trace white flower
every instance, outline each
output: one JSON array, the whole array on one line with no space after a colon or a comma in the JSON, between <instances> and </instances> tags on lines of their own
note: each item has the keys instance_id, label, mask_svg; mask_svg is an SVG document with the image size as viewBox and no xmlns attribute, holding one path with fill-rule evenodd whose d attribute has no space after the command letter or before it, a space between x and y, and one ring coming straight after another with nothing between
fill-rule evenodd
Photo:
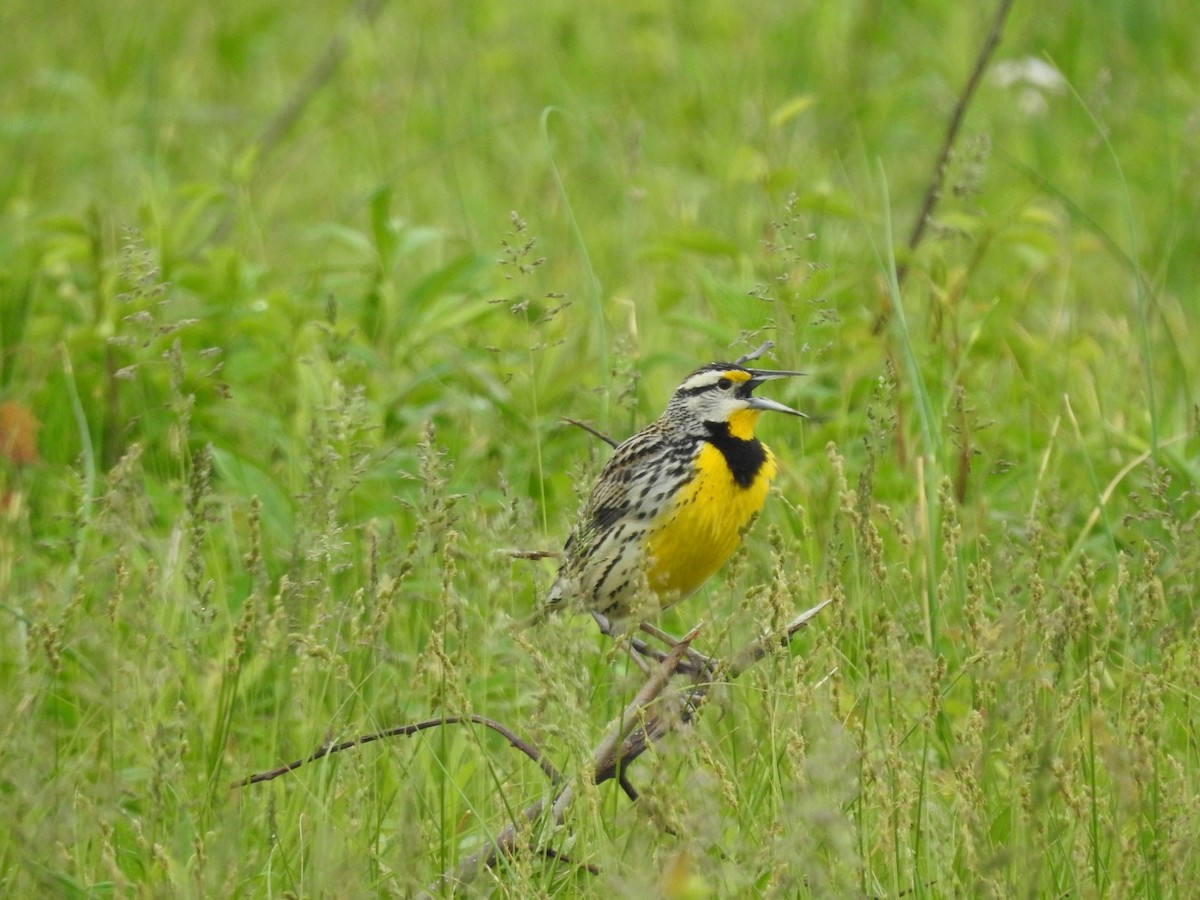
<instances>
[{"instance_id":1,"label":"white flower","mask_svg":"<svg viewBox=\"0 0 1200 900\"><path fill-rule=\"evenodd\" d=\"M1026 57L999 62L991 69L992 81L1002 88L1018 88L1017 104L1021 111L1029 115L1037 115L1047 110L1047 94L1060 94L1065 91L1067 82L1063 75L1052 65L1039 57Z\"/></svg>"}]
</instances>

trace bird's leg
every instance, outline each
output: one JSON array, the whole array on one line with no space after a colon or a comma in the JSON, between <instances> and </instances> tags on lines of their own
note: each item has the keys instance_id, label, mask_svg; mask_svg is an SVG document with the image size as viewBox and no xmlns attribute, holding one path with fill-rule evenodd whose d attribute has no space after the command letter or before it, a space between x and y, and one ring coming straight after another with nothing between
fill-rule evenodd
<instances>
[{"instance_id":1,"label":"bird's leg","mask_svg":"<svg viewBox=\"0 0 1200 900\"><path fill-rule=\"evenodd\" d=\"M639 627L642 631L665 644L669 647L673 647L678 643L678 639L649 622L642 622Z\"/></svg>"},{"instance_id":2,"label":"bird's leg","mask_svg":"<svg viewBox=\"0 0 1200 900\"><path fill-rule=\"evenodd\" d=\"M612 623L606 616L599 612L594 610L590 613L603 634L612 637L614 636L614 628Z\"/></svg>"},{"instance_id":3,"label":"bird's leg","mask_svg":"<svg viewBox=\"0 0 1200 900\"><path fill-rule=\"evenodd\" d=\"M712 678L715 674L720 661L715 658L707 656L689 647L686 652L687 663L679 668L691 674L704 674ZM660 641L670 648L675 647L678 643L678 639L649 622L642 622L639 627L643 632Z\"/></svg>"},{"instance_id":4,"label":"bird's leg","mask_svg":"<svg viewBox=\"0 0 1200 900\"><path fill-rule=\"evenodd\" d=\"M647 661L647 656L660 662L665 659L666 654L648 647L645 643L631 636L627 645L631 657L644 674L649 675L651 671L650 665ZM597 611L592 611L592 615L602 633L619 642L624 638L626 633L625 629L613 623L608 617Z\"/></svg>"},{"instance_id":5,"label":"bird's leg","mask_svg":"<svg viewBox=\"0 0 1200 900\"><path fill-rule=\"evenodd\" d=\"M681 673L693 676L704 675L711 678L715 674L717 661L689 648L684 658L677 665L676 670ZM631 656L644 673L650 674L649 659L660 663L667 658L668 653L658 649L635 637L630 637L629 648ZM602 633L618 641L625 633L625 629L614 623L600 612L592 611L592 615ZM674 648L679 643L672 636L650 624L642 623L641 628L670 648Z\"/></svg>"}]
</instances>

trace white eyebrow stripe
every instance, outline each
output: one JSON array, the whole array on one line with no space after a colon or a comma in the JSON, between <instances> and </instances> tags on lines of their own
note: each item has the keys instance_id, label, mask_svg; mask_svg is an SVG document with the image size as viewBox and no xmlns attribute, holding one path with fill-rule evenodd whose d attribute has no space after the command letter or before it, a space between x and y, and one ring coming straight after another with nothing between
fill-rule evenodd
<instances>
[{"instance_id":1,"label":"white eyebrow stripe","mask_svg":"<svg viewBox=\"0 0 1200 900\"><path fill-rule=\"evenodd\" d=\"M724 375L719 372L701 372L687 379L679 388L686 392L707 388L716 384Z\"/></svg>"},{"instance_id":2,"label":"white eyebrow stripe","mask_svg":"<svg viewBox=\"0 0 1200 900\"><path fill-rule=\"evenodd\" d=\"M740 384L751 379L747 373L734 369L725 370L717 369L702 371L694 374L682 383L677 390L681 393L688 394L696 394L713 387L722 379L728 379Z\"/></svg>"}]
</instances>

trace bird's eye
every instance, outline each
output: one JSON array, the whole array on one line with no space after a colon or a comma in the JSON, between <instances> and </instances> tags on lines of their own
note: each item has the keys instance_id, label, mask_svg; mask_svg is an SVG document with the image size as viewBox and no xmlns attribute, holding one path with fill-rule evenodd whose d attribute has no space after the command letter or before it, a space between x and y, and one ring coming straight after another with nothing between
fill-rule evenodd
<instances>
[{"instance_id":1,"label":"bird's eye","mask_svg":"<svg viewBox=\"0 0 1200 900\"><path fill-rule=\"evenodd\" d=\"M732 379L727 378L721 378L717 383L717 387L721 390L725 391L730 389L733 385Z\"/></svg>"}]
</instances>

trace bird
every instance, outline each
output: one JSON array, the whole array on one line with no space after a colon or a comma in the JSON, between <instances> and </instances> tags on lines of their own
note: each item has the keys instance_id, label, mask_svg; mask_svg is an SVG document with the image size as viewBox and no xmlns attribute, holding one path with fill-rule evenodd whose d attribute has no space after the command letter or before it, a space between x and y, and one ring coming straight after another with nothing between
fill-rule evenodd
<instances>
[{"instance_id":1,"label":"bird","mask_svg":"<svg viewBox=\"0 0 1200 900\"><path fill-rule=\"evenodd\" d=\"M617 636L635 625L670 644L674 640L647 621L636 621L644 606L666 608L693 594L730 558L761 509L779 465L773 452L753 433L761 412L770 411L806 418L805 414L776 401L754 395L754 390L767 381L798 376L802 372L748 368L738 363L714 362L698 367L677 386L660 418L618 445L600 473L564 546L561 564L544 601L542 614L570 607L591 613L604 633Z\"/></svg>"}]
</instances>

